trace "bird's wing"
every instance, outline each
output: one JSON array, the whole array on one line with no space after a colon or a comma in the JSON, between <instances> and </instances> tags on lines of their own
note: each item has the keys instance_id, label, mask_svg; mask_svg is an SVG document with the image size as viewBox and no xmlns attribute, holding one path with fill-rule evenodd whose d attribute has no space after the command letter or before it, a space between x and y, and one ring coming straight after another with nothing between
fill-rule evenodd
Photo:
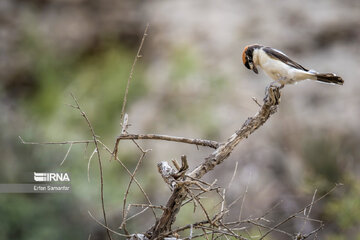
<instances>
[{"instance_id":1,"label":"bird's wing","mask_svg":"<svg viewBox=\"0 0 360 240\"><path fill-rule=\"evenodd\" d=\"M283 53L275 49L268 47L264 47L263 49L271 58L278 59L288 65L297 69L304 70L304 71L308 71L309 70L305 68L299 64L290 59L290 58Z\"/></svg>"}]
</instances>

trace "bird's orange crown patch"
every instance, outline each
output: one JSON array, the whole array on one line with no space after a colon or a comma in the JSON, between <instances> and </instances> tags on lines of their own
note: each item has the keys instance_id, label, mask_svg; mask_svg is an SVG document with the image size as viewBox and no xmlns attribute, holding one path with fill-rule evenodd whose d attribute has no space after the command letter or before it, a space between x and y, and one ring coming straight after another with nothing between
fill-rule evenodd
<instances>
[{"instance_id":1,"label":"bird's orange crown patch","mask_svg":"<svg viewBox=\"0 0 360 240\"><path fill-rule=\"evenodd\" d=\"M247 60L246 59L246 52L248 48L250 45L247 45L244 49L242 55L243 64L245 64Z\"/></svg>"}]
</instances>

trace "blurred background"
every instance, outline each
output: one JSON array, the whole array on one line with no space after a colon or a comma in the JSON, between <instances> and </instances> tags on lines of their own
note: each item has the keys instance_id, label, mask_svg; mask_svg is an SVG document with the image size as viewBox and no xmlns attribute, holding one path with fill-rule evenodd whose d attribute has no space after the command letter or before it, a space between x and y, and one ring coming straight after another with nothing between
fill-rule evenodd
<instances>
[{"instance_id":1,"label":"blurred background","mask_svg":"<svg viewBox=\"0 0 360 240\"><path fill-rule=\"evenodd\" d=\"M278 222L310 203L315 190L318 196L327 192L337 183L345 184L313 207L310 217L323 220L326 226L318 237L329 240L360 239L360 94L360 0L280 1L257 0L253 1L214 1L64 0L1 0L0 5L0 177L1 183L20 183L24 181L23 174L31 172L68 172L71 178L72 194L0 194L0 239L89 239L104 239L103 230L87 215L90 210L97 219L102 219L97 160L93 159L90 170L91 182L87 182L87 162L95 146L74 145L65 163L59 166L70 146L56 145L35 146L21 144L18 135L29 141L57 141L91 139L89 129L79 113L65 104L73 104L70 92L75 95L104 143L112 148L116 137L120 132L120 114L127 79L146 24L150 23L148 35L130 87L127 109L132 133L155 133L225 141L249 117L254 115L259 108L250 97L262 100L269 78L262 72L257 76L242 65L241 54L245 45L257 43L282 50L305 67L313 68L320 72L333 72L343 77L345 86L334 86L308 81L285 87L278 112L261 128L240 144L226 161L204 179L211 182L218 178L218 186L227 187L237 162L238 168L233 183L227 191L227 201L231 202L247 192L243 207L242 218L261 215L274 205L281 202L268 218ZM192 168L210 153L211 149L178 143L138 141L144 148L153 150L146 156L137 177L154 204L165 204L170 192L157 172L156 162L177 159L185 153ZM125 171L103 151L105 200L110 226L115 229L120 225L122 200L129 178ZM119 157L132 171L140 155L134 144L122 141L119 150ZM147 211L144 216L127 223L132 232L144 232L155 223L151 213ZM284 230L294 233L301 231L310 232L318 226L314 223L303 224L304 220L294 220L283 226ZM203 218L201 211L194 215L190 206L180 212L175 225L188 224ZM134 184L129 195L129 203L146 203L139 189ZM239 218L241 200L232 209L229 220ZM211 197L205 201L208 206L215 205L218 199ZM249 235L256 239L259 230L248 228ZM272 235L268 239L288 239L281 235Z\"/></svg>"}]
</instances>

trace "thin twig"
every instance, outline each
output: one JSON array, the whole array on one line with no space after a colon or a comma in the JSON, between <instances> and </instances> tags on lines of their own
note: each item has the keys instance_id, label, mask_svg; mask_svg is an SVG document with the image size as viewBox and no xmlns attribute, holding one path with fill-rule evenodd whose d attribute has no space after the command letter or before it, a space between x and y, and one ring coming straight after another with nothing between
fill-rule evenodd
<instances>
[{"instance_id":1,"label":"thin twig","mask_svg":"<svg viewBox=\"0 0 360 240\"><path fill-rule=\"evenodd\" d=\"M90 168L91 160L96 152L97 151L96 147L90 156L88 162L87 169L87 173L88 181L90 184Z\"/></svg>"},{"instance_id":2,"label":"thin twig","mask_svg":"<svg viewBox=\"0 0 360 240\"><path fill-rule=\"evenodd\" d=\"M271 229L273 228L259 223L255 221L249 221L247 222L253 225L267 229ZM284 234L288 236L293 237L293 235L285 231L278 229L274 229L272 230L283 234Z\"/></svg>"},{"instance_id":3,"label":"thin twig","mask_svg":"<svg viewBox=\"0 0 360 240\"><path fill-rule=\"evenodd\" d=\"M143 213L150 208L148 207L146 207L146 208L139 212L133 215L126 219L126 222L134 218Z\"/></svg>"},{"instance_id":4,"label":"thin twig","mask_svg":"<svg viewBox=\"0 0 360 240\"><path fill-rule=\"evenodd\" d=\"M261 105L255 97L252 97L252 99L260 108L261 106Z\"/></svg>"},{"instance_id":5,"label":"thin twig","mask_svg":"<svg viewBox=\"0 0 360 240\"><path fill-rule=\"evenodd\" d=\"M212 188L210 187L208 191L202 191L196 194L195 196L199 198L200 198L200 195L204 195L203 194L208 192L211 191L215 191L219 188ZM187 204L193 200L194 199L190 198L189 199L183 202L182 205L183 206Z\"/></svg>"},{"instance_id":6,"label":"thin twig","mask_svg":"<svg viewBox=\"0 0 360 240\"><path fill-rule=\"evenodd\" d=\"M147 35L147 31L149 27L149 22L146 26L141 42L136 55L133 62L130 72L127 82L127 83L124 96L122 108L120 119L121 119L121 122L123 122L124 112L125 114L125 109L127 101L127 97L131 80L132 80L135 67L136 64L138 60L141 56L140 53L144 43L145 39Z\"/></svg>"},{"instance_id":7,"label":"thin twig","mask_svg":"<svg viewBox=\"0 0 360 240\"><path fill-rule=\"evenodd\" d=\"M218 148L220 144L218 142L210 140L196 139L182 137L165 135L157 134L123 134L117 137L118 140L126 140L131 139L131 140L135 139L154 140L161 140L166 141L179 142L201 146L204 146L216 149L217 148Z\"/></svg>"},{"instance_id":8,"label":"thin twig","mask_svg":"<svg viewBox=\"0 0 360 240\"><path fill-rule=\"evenodd\" d=\"M103 227L107 229L107 231L109 231L113 233L122 237L132 237L129 235L122 234L113 230L106 226L106 223L105 225L103 224L92 215L90 211L88 211L89 216L96 222Z\"/></svg>"},{"instance_id":9,"label":"thin twig","mask_svg":"<svg viewBox=\"0 0 360 240\"><path fill-rule=\"evenodd\" d=\"M209 240L208 235L208 234L205 230L205 229L200 227L204 234L204 238L205 236L206 240ZM214 231L210 232L212 233ZM209 229L211 230L213 229Z\"/></svg>"},{"instance_id":10,"label":"thin twig","mask_svg":"<svg viewBox=\"0 0 360 240\"><path fill-rule=\"evenodd\" d=\"M192 236L192 239L194 239L198 238L203 237L208 234L213 233L209 231L210 232L207 232L199 234ZM182 240L189 240L189 238L185 238Z\"/></svg>"},{"instance_id":11,"label":"thin twig","mask_svg":"<svg viewBox=\"0 0 360 240\"><path fill-rule=\"evenodd\" d=\"M311 222L321 223L324 222L318 219L315 219L305 216L306 217L302 216L296 216L296 218L310 221Z\"/></svg>"},{"instance_id":12,"label":"thin twig","mask_svg":"<svg viewBox=\"0 0 360 240\"><path fill-rule=\"evenodd\" d=\"M249 184L251 178L251 174L250 172L250 176L247 184L245 190L241 204L240 208L239 217L239 221L241 221L242 214L243 208L245 201L248 190Z\"/></svg>"},{"instance_id":13,"label":"thin twig","mask_svg":"<svg viewBox=\"0 0 360 240\"><path fill-rule=\"evenodd\" d=\"M142 153L132 174L131 174L129 183L126 189L123 201L123 207L122 216L123 214L122 222L120 228L124 230L127 233L125 234L129 234L126 229L126 220L127 216L126 207L125 209L126 205L127 199L131 185L134 180L135 175L146 154L147 153Z\"/></svg>"},{"instance_id":14,"label":"thin twig","mask_svg":"<svg viewBox=\"0 0 360 240\"><path fill-rule=\"evenodd\" d=\"M195 197L193 193L189 190L188 191L188 192L192 197L194 200L195 201L199 204L205 215L207 219L211 226L212 225L214 224L211 220L208 213L207 212L206 208L203 205L200 201L200 200Z\"/></svg>"},{"instance_id":15,"label":"thin twig","mask_svg":"<svg viewBox=\"0 0 360 240\"><path fill-rule=\"evenodd\" d=\"M58 145L75 144L85 144L92 143L95 141L93 140L87 140L71 141L53 142L32 142L24 141L20 135L19 138L21 140L22 144L29 145Z\"/></svg>"},{"instance_id":16,"label":"thin twig","mask_svg":"<svg viewBox=\"0 0 360 240\"><path fill-rule=\"evenodd\" d=\"M193 235L193 226L191 223L190 226L189 239L191 240Z\"/></svg>"},{"instance_id":17,"label":"thin twig","mask_svg":"<svg viewBox=\"0 0 360 240\"><path fill-rule=\"evenodd\" d=\"M101 198L101 202L104 220L105 226L107 227L107 221L105 208L104 199L104 190L103 177L103 173L101 159L97 138L93 128L90 122L90 121L85 113L81 108L75 96L71 93L71 95L76 104L76 107L79 111L86 122L90 130L93 137L93 140L96 148L99 166L100 178L100 184ZM109 229L107 228L107 234L109 239L112 240Z\"/></svg>"},{"instance_id":18,"label":"thin twig","mask_svg":"<svg viewBox=\"0 0 360 240\"><path fill-rule=\"evenodd\" d=\"M140 54L141 51L145 40L147 35L147 32L149 27L149 23L147 23L146 27L143 34L138 50L133 62L129 75L124 95L121 113L120 118L120 122L123 124L121 133L123 134L126 133L126 130L128 126L128 119L126 118L125 111L126 106L127 102L127 98L131 81L133 79L133 75L135 67L136 64L139 58L142 57ZM118 144L119 146L120 139L117 139L115 145L113 152L112 152L115 157L116 158L117 158L118 148ZM135 140L133 142L136 144Z\"/></svg>"},{"instance_id":19,"label":"thin twig","mask_svg":"<svg viewBox=\"0 0 360 240\"><path fill-rule=\"evenodd\" d=\"M264 239L267 235L275 229L287 222L293 218L295 218L297 214L301 213L305 209L313 205L319 201L321 200L332 192L339 186L341 186L341 184L336 184L332 189L314 201L313 201L309 204L300 210L293 214L288 217L282 221L277 224L265 233L259 240L260 240Z\"/></svg>"},{"instance_id":20,"label":"thin twig","mask_svg":"<svg viewBox=\"0 0 360 240\"><path fill-rule=\"evenodd\" d=\"M124 114L124 118L123 120L121 134L125 134L127 133L127 129L129 125L128 122L129 121L128 114L126 113Z\"/></svg>"},{"instance_id":21,"label":"thin twig","mask_svg":"<svg viewBox=\"0 0 360 240\"><path fill-rule=\"evenodd\" d=\"M222 197L221 206L221 210L220 211L221 213L224 212L225 206L225 201L226 193L226 189L223 189L223 193L221 197Z\"/></svg>"},{"instance_id":22,"label":"thin twig","mask_svg":"<svg viewBox=\"0 0 360 240\"><path fill-rule=\"evenodd\" d=\"M318 234L316 233L321 230L324 226L324 225L322 222L319 227L316 229L315 229L311 232L307 234L303 235L304 240L305 239L314 234Z\"/></svg>"},{"instance_id":23,"label":"thin twig","mask_svg":"<svg viewBox=\"0 0 360 240\"><path fill-rule=\"evenodd\" d=\"M313 204L311 205L310 206L307 214L305 213L306 209L305 207L304 214L305 216L303 224L300 231L298 232L300 233L302 232L306 225L312 209L315 198L317 191L317 189L315 189L312 199L311 203Z\"/></svg>"},{"instance_id":24,"label":"thin twig","mask_svg":"<svg viewBox=\"0 0 360 240\"><path fill-rule=\"evenodd\" d=\"M166 207L158 205L141 204L140 204L130 204L131 206L145 208L152 208L164 210L166 209Z\"/></svg>"},{"instance_id":25,"label":"thin twig","mask_svg":"<svg viewBox=\"0 0 360 240\"><path fill-rule=\"evenodd\" d=\"M73 143L70 143L70 145L67 152L62 161L60 164L61 167L63 163L64 163L68 156L70 152L73 145Z\"/></svg>"},{"instance_id":26,"label":"thin twig","mask_svg":"<svg viewBox=\"0 0 360 240\"><path fill-rule=\"evenodd\" d=\"M230 189L230 185L231 186L234 179L236 175L238 166L238 160L235 164L235 166L233 174L227 188Z\"/></svg>"},{"instance_id":27,"label":"thin twig","mask_svg":"<svg viewBox=\"0 0 360 240\"><path fill-rule=\"evenodd\" d=\"M152 204L149 197L148 196L145 191L140 184L136 178L134 176L134 181L144 196L148 203L148 204L152 205ZM132 176L132 173L130 171L122 161L117 157L115 159L125 170L129 176ZM110 155L113 155L113 152L103 143L99 140L98 141L103 147ZM156 214L154 210L152 209L151 209L153 214L156 220Z\"/></svg>"}]
</instances>

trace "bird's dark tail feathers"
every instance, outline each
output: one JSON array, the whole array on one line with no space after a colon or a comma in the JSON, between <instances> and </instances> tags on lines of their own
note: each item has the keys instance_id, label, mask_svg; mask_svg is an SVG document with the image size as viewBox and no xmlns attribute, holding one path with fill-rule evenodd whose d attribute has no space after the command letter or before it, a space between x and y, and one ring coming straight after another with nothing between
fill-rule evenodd
<instances>
[{"instance_id":1,"label":"bird's dark tail feathers","mask_svg":"<svg viewBox=\"0 0 360 240\"><path fill-rule=\"evenodd\" d=\"M344 84L344 80L339 76L334 75L336 74L330 73L319 73L317 74L316 75L316 80L319 81L327 83L334 84L342 85Z\"/></svg>"}]
</instances>

